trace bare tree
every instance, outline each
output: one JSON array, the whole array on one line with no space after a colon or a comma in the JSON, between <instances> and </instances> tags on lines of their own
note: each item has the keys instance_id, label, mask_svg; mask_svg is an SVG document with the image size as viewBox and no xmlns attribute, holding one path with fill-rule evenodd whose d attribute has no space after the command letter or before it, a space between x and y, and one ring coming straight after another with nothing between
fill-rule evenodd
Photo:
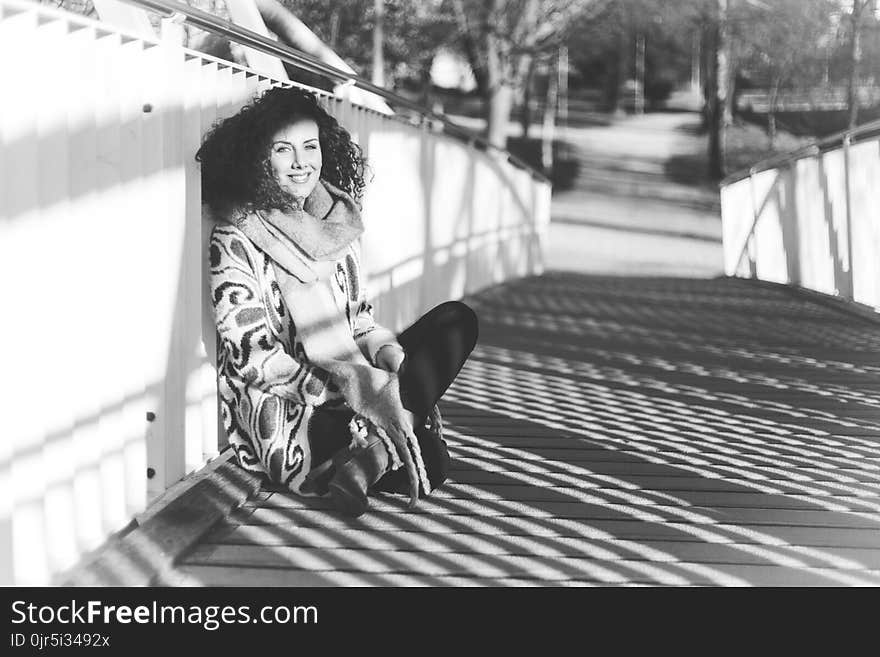
<instances>
[{"instance_id":1,"label":"bare tree","mask_svg":"<svg viewBox=\"0 0 880 657\"><path fill-rule=\"evenodd\" d=\"M457 35L457 26L443 0L276 0L327 44L355 70L368 73L382 71L383 87L394 88L404 79L429 81L429 71L435 54L440 47L454 42ZM381 51L382 64L378 64L374 58ZM375 29L380 27L381 35Z\"/></svg>"},{"instance_id":2,"label":"bare tree","mask_svg":"<svg viewBox=\"0 0 880 657\"><path fill-rule=\"evenodd\" d=\"M384 22L384 0L375 0L374 6L373 47L372 73L371 78L372 83L378 86L384 86L384 67L383 44L384 40L383 36Z\"/></svg>"},{"instance_id":3,"label":"bare tree","mask_svg":"<svg viewBox=\"0 0 880 657\"><path fill-rule=\"evenodd\" d=\"M831 19L834 7L829 0L776 0L770 14L768 5L754 7L739 16L741 23L737 36L740 43L740 56L742 61L753 73L763 77L768 97L767 130L770 150L774 148L777 131L776 118L781 93L784 89L807 88L819 82L825 69L825 49L820 46L824 40L831 38L834 28Z\"/></svg>"},{"instance_id":4,"label":"bare tree","mask_svg":"<svg viewBox=\"0 0 880 657\"><path fill-rule=\"evenodd\" d=\"M724 176L725 144L724 135L724 115L729 83L730 44L728 18L728 0L710 0L704 7L702 20L705 63L704 94L704 113L708 135L709 172L712 177L718 179Z\"/></svg>"},{"instance_id":5,"label":"bare tree","mask_svg":"<svg viewBox=\"0 0 880 657\"><path fill-rule=\"evenodd\" d=\"M540 55L556 52L574 18L584 12L602 5L604 0L485 0L452 0L463 50L471 64L479 90L484 99L487 124L487 138L492 145L505 147L507 126L512 108L517 95L523 92L532 61Z\"/></svg>"},{"instance_id":6,"label":"bare tree","mask_svg":"<svg viewBox=\"0 0 880 657\"><path fill-rule=\"evenodd\" d=\"M854 128L858 122L859 103L858 94L858 87L862 55L861 39L862 27L869 13L877 11L877 0L851 0L851 10L849 14L849 61L847 87L847 103L849 115L848 125L850 129Z\"/></svg>"}]
</instances>

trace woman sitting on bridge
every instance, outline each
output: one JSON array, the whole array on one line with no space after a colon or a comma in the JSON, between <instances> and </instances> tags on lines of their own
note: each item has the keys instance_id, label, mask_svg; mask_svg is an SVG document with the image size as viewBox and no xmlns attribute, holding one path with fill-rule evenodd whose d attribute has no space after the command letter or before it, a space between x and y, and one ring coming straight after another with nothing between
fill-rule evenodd
<instances>
[{"instance_id":1,"label":"woman sitting on bridge","mask_svg":"<svg viewBox=\"0 0 880 657\"><path fill-rule=\"evenodd\" d=\"M366 511L368 490L409 493L412 504L445 481L449 462L436 403L458 373L477 341L477 318L471 309L459 302L447 302L431 310L398 336L376 324L364 288L358 241L363 231L360 209L366 160L348 132L320 107L315 96L302 90L275 88L213 128L196 156L202 167L203 198L219 220L210 239L211 290L220 343L218 362L223 423L242 467L259 473L301 495L330 495L339 511L356 516Z\"/></svg>"}]
</instances>

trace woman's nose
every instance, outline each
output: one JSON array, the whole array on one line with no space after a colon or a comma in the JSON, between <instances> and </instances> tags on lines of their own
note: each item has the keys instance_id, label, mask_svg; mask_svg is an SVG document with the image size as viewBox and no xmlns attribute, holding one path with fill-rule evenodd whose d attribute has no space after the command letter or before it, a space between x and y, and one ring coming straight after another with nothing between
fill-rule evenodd
<instances>
[{"instance_id":1,"label":"woman's nose","mask_svg":"<svg viewBox=\"0 0 880 657\"><path fill-rule=\"evenodd\" d=\"M313 154L306 149L292 149L291 168L302 168L314 163L314 159Z\"/></svg>"}]
</instances>

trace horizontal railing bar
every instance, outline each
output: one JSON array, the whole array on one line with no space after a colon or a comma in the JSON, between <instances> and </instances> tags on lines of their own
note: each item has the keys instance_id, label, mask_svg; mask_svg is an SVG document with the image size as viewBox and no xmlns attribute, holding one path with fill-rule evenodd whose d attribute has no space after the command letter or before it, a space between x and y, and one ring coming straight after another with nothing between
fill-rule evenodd
<instances>
[{"instance_id":1,"label":"horizontal railing bar","mask_svg":"<svg viewBox=\"0 0 880 657\"><path fill-rule=\"evenodd\" d=\"M850 130L845 130L814 142L797 150L773 156L760 161L748 168L742 169L726 177L721 182L719 186L723 187L745 179L757 173L780 167L803 158L814 156L826 151L842 146L847 139L852 143L856 143L873 138L880 138L880 119L862 125Z\"/></svg>"},{"instance_id":2,"label":"horizontal railing bar","mask_svg":"<svg viewBox=\"0 0 880 657\"><path fill-rule=\"evenodd\" d=\"M209 13L172 0L121 0L126 3L156 12L167 17L182 17L185 22L291 64L342 83L347 83L417 113L420 117L441 123L445 132L469 143L473 143L486 150L499 151L514 165L529 172L534 177L545 182L550 182L548 177L506 149L492 145L483 137L422 106L417 103L373 83L358 75L340 70L298 50Z\"/></svg>"}]
</instances>

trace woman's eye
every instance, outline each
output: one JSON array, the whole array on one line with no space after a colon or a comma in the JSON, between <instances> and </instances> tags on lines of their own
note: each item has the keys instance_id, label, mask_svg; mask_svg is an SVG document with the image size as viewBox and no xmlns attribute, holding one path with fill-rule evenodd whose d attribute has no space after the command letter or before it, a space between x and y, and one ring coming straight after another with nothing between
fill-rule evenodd
<instances>
[{"instance_id":1,"label":"woman's eye","mask_svg":"<svg viewBox=\"0 0 880 657\"><path fill-rule=\"evenodd\" d=\"M281 153L288 152L292 149L288 146L277 146L275 150L276 153Z\"/></svg>"},{"instance_id":2,"label":"woman's eye","mask_svg":"<svg viewBox=\"0 0 880 657\"><path fill-rule=\"evenodd\" d=\"M314 144L310 144L306 146L306 150L310 150L312 151L317 150L318 146Z\"/></svg>"}]
</instances>

